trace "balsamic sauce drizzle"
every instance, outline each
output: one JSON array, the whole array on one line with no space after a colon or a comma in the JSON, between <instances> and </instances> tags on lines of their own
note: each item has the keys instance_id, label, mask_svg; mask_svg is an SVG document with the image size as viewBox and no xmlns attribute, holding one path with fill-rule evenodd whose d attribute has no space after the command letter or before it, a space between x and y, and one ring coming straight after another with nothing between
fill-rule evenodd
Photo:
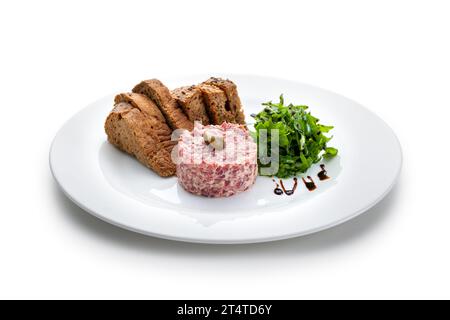
<instances>
[{"instance_id":1,"label":"balsamic sauce drizzle","mask_svg":"<svg viewBox=\"0 0 450 320\"><path fill-rule=\"evenodd\" d=\"M327 172L325 168L325 166L326 165L322 164L320 166L322 170L318 173L318 176L321 181L323 181L329 179L331 178L328 175L327 177Z\"/></svg>"},{"instance_id":2,"label":"balsamic sauce drizzle","mask_svg":"<svg viewBox=\"0 0 450 320\"><path fill-rule=\"evenodd\" d=\"M272 179L275 184L276 184L276 188L274 189L274 193L277 195L281 195L283 194L283 190L279 188L279 184L277 183L275 179ZM280 181L281 183L281 180Z\"/></svg>"},{"instance_id":3,"label":"balsamic sauce drizzle","mask_svg":"<svg viewBox=\"0 0 450 320\"><path fill-rule=\"evenodd\" d=\"M306 181L305 178L302 177L302 181L303 181L306 187L309 191L313 191L317 188L312 178L310 177L312 176L307 176L307 179L310 181Z\"/></svg>"},{"instance_id":4,"label":"balsamic sauce drizzle","mask_svg":"<svg viewBox=\"0 0 450 320\"><path fill-rule=\"evenodd\" d=\"M293 195L295 192L298 186L298 181L297 177L294 177L294 183L293 188L289 190L285 188L284 184L282 179L279 179L279 183L274 179L271 180L276 184L276 188L274 189L274 193L277 195L283 195L283 193L289 196ZM302 180L306 187L309 191L313 191L317 189L317 187L314 181L311 176L307 176L307 180L303 177L302 176ZM317 175L321 182L322 181L330 179L323 163L320 166L321 170ZM281 184L281 189L280 187Z\"/></svg>"},{"instance_id":5,"label":"balsamic sauce drizzle","mask_svg":"<svg viewBox=\"0 0 450 320\"><path fill-rule=\"evenodd\" d=\"M283 190L285 194L289 196L294 194L295 190L297 189L298 181L296 177L294 179L294 185L292 189L288 190L285 189L284 185L282 180L280 180L280 183Z\"/></svg>"},{"instance_id":6,"label":"balsamic sauce drizzle","mask_svg":"<svg viewBox=\"0 0 450 320\"><path fill-rule=\"evenodd\" d=\"M280 183L279 185L275 179L272 179L275 184L276 184L276 188L274 189L274 193L277 195L282 195L283 193L289 196L294 194L297 188L298 184L298 180L296 177L292 180L294 180L294 185L292 189L286 189L284 185L283 180L280 179L279 182ZM281 189L280 187L281 184Z\"/></svg>"}]
</instances>

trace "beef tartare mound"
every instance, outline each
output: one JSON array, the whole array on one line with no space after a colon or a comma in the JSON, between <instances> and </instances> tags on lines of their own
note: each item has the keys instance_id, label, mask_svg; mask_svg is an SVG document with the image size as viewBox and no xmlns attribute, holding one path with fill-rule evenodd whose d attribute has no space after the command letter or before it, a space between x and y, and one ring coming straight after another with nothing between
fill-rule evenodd
<instances>
[{"instance_id":1,"label":"beef tartare mound","mask_svg":"<svg viewBox=\"0 0 450 320\"><path fill-rule=\"evenodd\" d=\"M256 144L245 127L238 124L224 123L220 125L214 125L204 126L196 122L194 130L190 132L186 131L181 134L178 144L176 172L180 185L186 190L191 193L208 197L227 197L246 190L254 184L257 176L257 148Z\"/></svg>"}]
</instances>

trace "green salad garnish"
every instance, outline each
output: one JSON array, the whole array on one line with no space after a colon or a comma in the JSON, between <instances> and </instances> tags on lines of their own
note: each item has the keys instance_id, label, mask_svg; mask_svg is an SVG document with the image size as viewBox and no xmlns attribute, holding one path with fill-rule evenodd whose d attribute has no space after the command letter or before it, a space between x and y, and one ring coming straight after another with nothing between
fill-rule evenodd
<instances>
[{"instance_id":1,"label":"green salad garnish","mask_svg":"<svg viewBox=\"0 0 450 320\"><path fill-rule=\"evenodd\" d=\"M325 136L333 127L324 125L319 123L319 119L307 112L308 106L302 105L284 105L284 98L281 94L279 103L268 102L263 104L264 110L253 116L256 121L254 126L256 130L256 136L259 141L258 146L259 149L263 148L268 157L279 156L279 163L278 172L273 174L266 174L262 173L261 169L270 165L259 156L258 162L260 175L274 175L280 178L285 178L298 175L305 172L315 163L319 162L323 157L327 158L331 158L337 155L338 151L336 148L328 147L327 143L333 138ZM271 151L271 129L278 129L279 150ZM264 128L267 139L267 145L261 144L261 133Z\"/></svg>"}]
</instances>

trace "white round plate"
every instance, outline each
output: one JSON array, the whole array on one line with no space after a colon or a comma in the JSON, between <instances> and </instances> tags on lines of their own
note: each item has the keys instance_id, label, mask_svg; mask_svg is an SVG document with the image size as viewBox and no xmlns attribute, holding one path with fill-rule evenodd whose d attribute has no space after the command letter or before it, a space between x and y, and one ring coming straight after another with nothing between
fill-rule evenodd
<instances>
[{"instance_id":1,"label":"white round plate","mask_svg":"<svg viewBox=\"0 0 450 320\"><path fill-rule=\"evenodd\" d=\"M297 192L291 196L278 196L274 194L275 183L268 177L258 177L256 184L248 191L232 197L215 199L191 195L178 186L176 178L161 178L145 167L132 157L120 151L108 143L103 129L104 122L113 105L113 94L93 103L71 118L56 135L50 151L50 166L55 179L68 197L86 211L103 220L126 229L152 236L182 241L206 243L247 243L271 241L305 235L335 226L357 216L375 205L391 190L400 172L402 160L401 148L393 131L377 116L359 104L337 94L311 86L286 80L255 76L231 75L218 75L231 79L237 84L248 121L252 119L249 115L260 111L262 102L277 100L282 92L286 101L310 106L311 113L321 119L321 123L334 125L333 138L329 145L339 148L339 156L325 163L330 179L323 182L316 178L320 169L317 164L306 173L315 179L318 188L310 193L300 180ZM210 76L195 76L176 79L161 79L170 88L197 83L205 80ZM285 179L287 186L292 186L292 179Z\"/></svg>"}]
</instances>

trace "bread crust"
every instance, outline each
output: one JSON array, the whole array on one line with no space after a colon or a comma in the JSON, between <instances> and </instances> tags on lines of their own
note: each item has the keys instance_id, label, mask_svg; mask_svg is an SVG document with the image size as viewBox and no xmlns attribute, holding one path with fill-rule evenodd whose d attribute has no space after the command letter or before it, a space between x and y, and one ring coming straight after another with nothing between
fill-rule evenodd
<instances>
[{"instance_id":1,"label":"bread crust","mask_svg":"<svg viewBox=\"0 0 450 320\"><path fill-rule=\"evenodd\" d=\"M233 122L241 124L245 124L245 117L240 99L238 94L237 87L231 80L212 77L203 83L214 86L220 89L224 92L227 97L227 102L228 104L227 111L233 115L229 118L235 118Z\"/></svg>"},{"instance_id":2,"label":"bread crust","mask_svg":"<svg viewBox=\"0 0 450 320\"><path fill-rule=\"evenodd\" d=\"M228 112L226 108L227 100L226 94L218 87L203 83L197 86L202 92L204 99L207 111L210 119L210 123L218 125L222 124L224 122L235 123L235 118L232 113Z\"/></svg>"},{"instance_id":3,"label":"bread crust","mask_svg":"<svg viewBox=\"0 0 450 320\"><path fill-rule=\"evenodd\" d=\"M157 79L151 79L143 81L134 87L132 92L142 94L153 100L164 116L168 124L173 130L182 129L193 130L193 122L188 119L188 118L171 95L169 90L162 82Z\"/></svg>"},{"instance_id":4,"label":"bread crust","mask_svg":"<svg viewBox=\"0 0 450 320\"><path fill-rule=\"evenodd\" d=\"M192 122L199 121L204 125L208 125L210 122L209 118L203 98L202 91L198 88L194 86L186 86L172 90L172 95L184 112Z\"/></svg>"}]
</instances>

